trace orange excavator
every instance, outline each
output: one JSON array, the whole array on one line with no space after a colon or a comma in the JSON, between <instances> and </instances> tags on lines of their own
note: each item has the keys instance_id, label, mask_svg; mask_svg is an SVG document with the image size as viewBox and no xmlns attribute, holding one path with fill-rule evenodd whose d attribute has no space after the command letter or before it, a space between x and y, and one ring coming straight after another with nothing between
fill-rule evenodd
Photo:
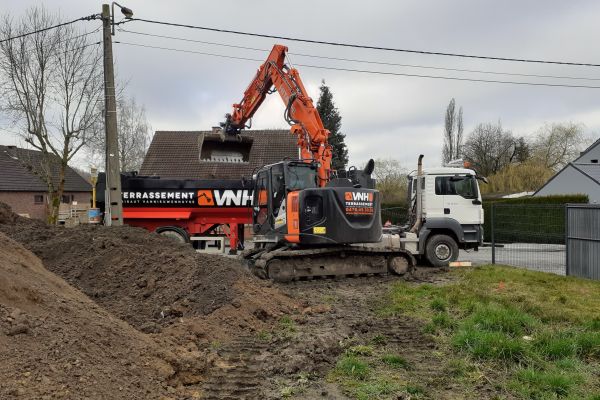
<instances>
[{"instance_id":1,"label":"orange excavator","mask_svg":"<svg viewBox=\"0 0 600 400\"><path fill-rule=\"evenodd\" d=\"M269 93L278 92L285 105L284 119L291 125L291 133L297 137L300 159L283 161L260 168L254 176L253 213L254 248L246 250L242 255L258 276L280 281L311 277L396 272L404 272L415 262L412 257L397 246L388 246L382 243L382 230L380 212L380 195L371 176L374 166L372 159L363 170L331 171L332 150L328 141L329 131L324 128L322 121L300 78L298 71L286 65L287 46L275 45L265 62L261 65L240 102L233 105L233 112L226 115L221 127L230 139L237 139Z\"/></svg>"}]
</instances>

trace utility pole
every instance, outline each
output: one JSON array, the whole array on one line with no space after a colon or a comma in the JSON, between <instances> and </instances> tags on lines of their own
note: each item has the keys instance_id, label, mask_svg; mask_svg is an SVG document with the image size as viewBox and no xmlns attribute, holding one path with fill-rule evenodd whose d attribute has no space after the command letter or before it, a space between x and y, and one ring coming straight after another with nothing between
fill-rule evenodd
<instances>
[{"instance_id":1,"label":"utility pole","mask_svg":"<svg viewBox=\"0 0 600 400\"><path fill-rule=\"evenodd\" d=\"M119 148L117 132L117 120L112 45L112 35L111 31L112 23L109 4L103 4L102 8L104 63L105 116L105 122L106 164L105 169L106 173L105 210L105 225L112 226L118 226L123 225L123 217L121 183L119 155Z\"/></svg>"}]
</instances>

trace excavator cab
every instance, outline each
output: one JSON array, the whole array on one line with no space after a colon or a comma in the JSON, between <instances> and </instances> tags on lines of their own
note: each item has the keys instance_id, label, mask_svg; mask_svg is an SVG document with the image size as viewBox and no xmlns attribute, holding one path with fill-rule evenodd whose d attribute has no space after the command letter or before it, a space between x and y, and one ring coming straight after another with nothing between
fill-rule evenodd
<instances>
[{"instance_id":1,"label":"excavator cab","mask_svg":"<svg viewBox=\"0 0 600 400\"><path fill-rule=\"evenodd\" d=\"M339 245L355 243L374 243L381 239L382 230L381 225L379 192L371 188L365 188L349 179L344 182L337 181L335 185L321 187L318 183L318 164L300 161L284 161L263 167L257 173L255 179L253 217L254 243L280 243L302 246L317 246Z\"/></svg>"}]
</instances>

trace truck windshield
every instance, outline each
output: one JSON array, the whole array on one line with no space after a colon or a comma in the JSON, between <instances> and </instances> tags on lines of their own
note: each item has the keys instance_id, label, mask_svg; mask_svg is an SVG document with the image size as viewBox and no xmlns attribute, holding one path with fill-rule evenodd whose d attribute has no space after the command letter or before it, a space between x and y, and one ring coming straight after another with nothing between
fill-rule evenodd
<instances>
[{"instance_id":1,"label":"truck windshield","mask_svg":"<svg viewBox=\"0 0 600 400\"><path fill-rule=\"evenodd\" d=\"M474 176L444 176L444 177L435 177L435 189L436 195L458 195L467 199L478 199L478 189L476 180Z\"/></svg>"},{"instance_id":2,"label":"truck windshield","mask_svg":"<svg viewBox=\"0 0 600 400\"><path fill-rule=\"evenodd\" d=\"M316 180L316 170L312 165L303 163L296 164L287 164L287 189L291 191L300 190L308 188L313 188L317 187Z\"/></svg>"}]
</instances>

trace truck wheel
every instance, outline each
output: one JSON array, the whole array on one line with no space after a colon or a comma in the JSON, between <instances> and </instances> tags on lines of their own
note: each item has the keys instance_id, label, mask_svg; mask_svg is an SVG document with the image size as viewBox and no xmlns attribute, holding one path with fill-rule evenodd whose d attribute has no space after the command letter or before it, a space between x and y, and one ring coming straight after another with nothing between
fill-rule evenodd
<instances>
[{"instance_id":1,"label":"truck wheel","mask_svg":"<svg viewBox=\"0 0 600 400\"><path fill-rule=\"evenodd\" d=\"M455 240L450 236L441 234L437 234L430 238L427 242L425 255L428 261L435 267L441 267L448 266L450 262L456 261L458 257L459 249Z\"/></svg>"},{"instance_id":2,"label":"truck wheel","mask_svg":"<svg viewBox=\"0 0 600 400\"><path fill-rule=\"evenodd\" d=\"M159 233L159 234L166 237L170 238L178 242L183 243L187 243L187 237L182 233L175 230L164 230Z\"/></svg>"}]
</instances>

